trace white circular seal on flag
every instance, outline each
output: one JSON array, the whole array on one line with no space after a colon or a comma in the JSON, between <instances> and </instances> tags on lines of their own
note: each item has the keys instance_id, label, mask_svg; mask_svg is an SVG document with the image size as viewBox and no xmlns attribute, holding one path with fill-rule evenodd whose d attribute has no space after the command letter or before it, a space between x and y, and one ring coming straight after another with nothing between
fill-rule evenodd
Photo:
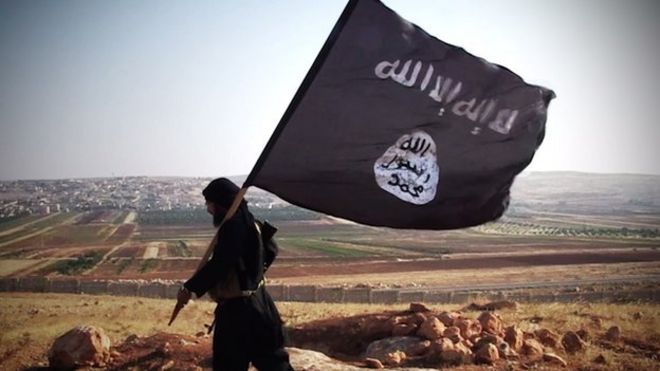
<instances>
[{"instance_id":1,"label":"white circular seal on flag","mask_svg":"<svg viewBox=\"0 0 660 371\"><path fill-rule=\"evenodd\" d=\"M415 131L410 134L406 134L400 137L394 145L390 146L382 156L375 161L374 168L375 179L379 187L404 201L418 205L423 205L433 200L436 194L439 177L439 168L437 162L436 146L431 136L423 131Z\"/></svg>"}]
</instances>

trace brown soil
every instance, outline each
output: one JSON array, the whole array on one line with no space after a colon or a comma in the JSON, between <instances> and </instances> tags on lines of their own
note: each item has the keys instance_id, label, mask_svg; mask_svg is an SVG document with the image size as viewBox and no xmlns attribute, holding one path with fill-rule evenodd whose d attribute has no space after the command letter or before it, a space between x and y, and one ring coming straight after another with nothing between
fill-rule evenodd
<instances>
[{"instance_id":1,"label":"brown soil","mask_svg":"<svg viewBox=\"0 0 660 371\"><path fill-rule=\"evenodd\" d=\"M201 332L195 336L191 336L159 332L151 336L141 337L133 335L111 348L111 358L103 368L109 370L209 370L211 366L211 337ZM310 349L322 352L332 357L357 366L365 366L362 356L366 348L372 341L391 336L384 325L393 316L412 316L412 311L388 311L340 318L331 318L309 322L290 329L290 345L299 348ZM652 344L636 339L623 337L617 342L606 341L599 335L588 344L597 352L604 350L612 351L617 356L647 359L657 365L658 359L658 344ZM497 369L536 367L553 369L552 365L520 355L512 360L499 359L494 365ZM570 357L559 347L555 351L568 361L568 369L582 369L592 361L581 357ZM423 357L411 361L403 365L413 367L452 367L447 364L439 364L436 357ZM35 366L26 370L46 370L43 356L34 358ZM452 368L456 370L469 370L476 366L465 366ZM12 354L4 354L0 362L12 357Z\"/></svg>"}]
</instances>

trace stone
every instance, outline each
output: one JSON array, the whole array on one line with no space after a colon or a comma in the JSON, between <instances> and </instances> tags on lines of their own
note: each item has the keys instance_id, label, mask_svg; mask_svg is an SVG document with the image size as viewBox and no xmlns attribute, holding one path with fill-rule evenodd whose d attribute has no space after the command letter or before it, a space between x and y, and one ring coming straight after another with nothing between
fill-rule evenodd
<instances>
[{"instance_id":1,"label":"stone","mask_svg":"<svg viewBox=\"0 0 660 371\"><path fill-rule=\"evenodd\" d=\"M49 351L48 356L50 367L54 369L71 369L86 366L97 366L101 367L109 360L111 341L102 328L91 326L77 326L59 337L54 342Z\"/></svg>"},{"instance_id":2,"label":"stone","mask_svg":"<svg viewBox=\"0 0 660 371\"><path fill-rule=\"evenodd\" d=\"M459 318L454 321L454 326L459 327L461 335L464 339L468 339L475 335L479 335L481 333L482 329L481 325L478 321L474 321L469 319Z\"/></svg>"},{"instance_id":3,"label":"stone","mask_svg":"<svg viewBox=\"0 0 660 371\"><path fill-rule=\"evenodd\" d=\"M403 323L399 323L395 325L394 326L392 330L392 336L406 336L415 334L418 328L417 326L413 324Z\"/></svg>"},{"instance_id":4,"label":"stone","mask_svg":"<svg viewBox=\"0 0 660 371\"><path fill-rule=\"evenodd\" d=\"M454 343L448 338L442 338L435 340L432 342L430 347L433 354L438 354L449 350L453 350L454 348Z\"/></svg>"},{"instance_id":5,"label":"stone","mask_svg":"<svg viewBox=\"0 0 660 371\"><path fill-rule=\"evenodd\" d=\"M478 322L479 321L484 332L487 332L493 334L499 334L502 330L502 323L501 319L497 314L490 312L482 312L478 318Z\"/></svg>"},{"instance_id":6,"label":"stone","mask_svg":"<svg viewBox=\"0 0 660 371\"><path fill-rule=\"evenodd\" d=\"M409 348L405 350L406 355L410 357L422 356L427 354L430 351L431 347L431 341L427 340L424 340L412 345Z\"/></svg>"},{"instance_id":7,"label":"stone","mask_svg":"<svg viewBox=\"0 0 660 371\"><path fill-rule=\"evenodd\" d=\"M377 315L373 317L361 319L358 323L359 331L363 336L371 338L382 338L391 336L394 325L397 323L404 322L398 317L392 317L385 315Z\"/></svg>"},{"instance_id":8,"label":"stone","mask_svg":"<svg viewBox=\"0 0 660 371\"><path fill-rule=\"evenodd\" d=\"M425 321L421 324L417 332L417 335L425 339L434 340L442 337L445 330L445 326L438 318L434 317L430 317Z\"/></svg>"},{"instance_id":9,"label":"stone","mask_svg":"<svg viewBox=\"0 0 660 371\"><path fill-rule=\"evenodd\" d=\"M582 339L574 332L570 331L567 331L562 338L561 343L568 354L572 354L585 349L586 345Z\"/></svg>"},{"instance_id":10,"label":"stone","mask_svg":"<svg viewBox=\"0 0 660 371\"><path fill-rule=\"evenodd\" d=\"M471 363L471 357L472 353L470 349L465 347L462 343L458 343L454 345L453 349L446 350L439 355L441 360L448 363L457 364Z\"/></svg>"},{"instance_id":11,"label":"stone","mask_svg":"<svg viewBox=\"0 0 660 371\"><path fill-rule=\"evenodd\" d=\"M598 364L602 364L604 365L608 364L608 362L604 355L602 354L600 354L591 361Z\"/></svg>"},{"instance_id":12,"label":"stone","mask_svg":"<svg viewBox=\"0 0 660 371\"><path fill-rule=\"evenodd\" d=\"M454 321L459 318L461 318L461 314L457 312L447 312L445 311L441 313L436 317L447 327L454 326Z\"/></svg>"},{"instance_id":13,"label":"stone","mask_svg":"<svg viewBox=\"0 0 660 371\"><path fill-rule=\"evenodd\" d=\"M523 345L521 349L522 353L526 355L531 358L539 358L543 355L544 351L543 345L536 340L532 339L528 339L523 342Z\"/></svg>"},{"instance_id":14,"label":"stone","mask_svg":"<svg viewBox=\"0 0 660 371\"><path fill-rule=\"evenodd\" d=\"M409 310L412 312L417 313L429 312L431 311L425 304L421 303L411 303L410 306Z\"/></svg>"},{"instance_id":15,"label":"stone","mask_svg":"<svg viewBox=\"0 0 660 371\"><path fill-rule=\"evenodd\" d=\"M500 358L497 346L493 344L487 344L478 349L475 353L475 362L479 364L492 364Z\"/></svg>"},{"instance_id":16,"label":"stone","mask_svg":"<svg viewBox=\"0 0 660 371\"><path fill-rule=\"evenodd\" d=\"M544 345L549 347L556 348L560 342L560 335L548 329L542 328L543 329L536 330L534 334L535 334L539 341Z\"/></svg>"},{"instance_id":17,"label":"stone","mask_svg":"<svg viewBox=\"0 0 660 371\"><path fill-rule=\"evenodd\" d=\"M576 330L576 334L585 342L590 340L591 338L590 333L585 329L581 329L577 331Z\"/></svg>"},{"instance_id":18,"label":"stone","mask_svg":"<svg viewBox=\"0 0 660 371\"><path fill-rule=\"evenodd\" d=\"M365 354L365 358L370 358L377 359L384 364L391 365L397 356L388 356L388 354L393 354L399 352L406 355L415 356L426 353L430 350L431 342L414 337L407 336L409 337L393 337L377 340L368 345Z\"/></svg>"},{"instance_id":19,"label":"stone","mask_svg":"<svg viewBox=\"0 0 660 371\"><path fill-rule=\"evenodd\" d=\"M501 343L496 344L499 354L500 358L510 359L513 358L518 358L519 356L517 352L511 348L511 347L508 343L504 342L499 342Z\"/></svg>"},{"instance_id":20,"label":"stone","mask_svg":"<svg viewBox=\"0 0 660 371\"><path fill-rule=\"evenodd\" d=\"M396 350L398 351L391 352L386 354L382 363L389 366L398 366L402 364L405 360L407 356L406 357L406 353Z\"/></svg>"},{"instance_id":21,"label":"stone","mask_svg":"<svg viewBox=\"0 0 660 371\"><path fill-rule=\"evenodd\" d=\"M605 338L609 341L614 342L618 341L620 338L621 332L619 327L617 326L613 326L609 328L605 334Z\"/></svg>"},{"instance_id":22,"label":"stone","mask_svg":"<svg viewBox=\"0 0 660 371\"><path fill-rule=\"evenodd\" d=\"M499 301L489 302L484 304L472 303L464 309L470 311L492 311L505 309L509 309L516 310L519 308L519 304L517 302L505 300L501 300L503 301Z\"/></svg>"},{"instance_id":23,"label":"stone","mask_svg":"<svg viewBox=\"0 0 660 371\"><path fill-rule=\"evenodd\" d=\"M553 353L544 353L543 356L543 361L544 361L551 364L556 365L563 367L567 367L567 363L564 359L557 355Z\"/></svg>"},{"instance_id":24,"label":"stone","mask_svg":"<svg viewBox=\"0 0 660 371\"><path fill-rule=\"evenodd\" d=\"M634 320L641 320L643 317L643 312L639 311L634 313L633 312L633 316L632 314Z\"/></svg>"},{"instance_id":25,"label":"stone","mask_svg":"<svg viewBox=\"0 0 660 371\"><path fill-rule=\"evenodd\" d=\"M384 366L380 360L372 358L366 358L365 360L365 364L368 368L377 369L382 369L385 367Z\"/></svg>"},{"instance_id":26,"label":"stone","mask_svg":"<svg viewBox=\"0 0 660 371\"><path fill-rule=\"evenodd\" d=\"M505 329L504 341L515 351L519 351L522 347L524 339L522 330L515 325L511 325Z\"/></svg>"},{"instance_id":27,"label":"stone","mask_svg":"<svg viewBox=\"0 0 660 371\"><path fill-rule=\"evenodd\" d=\"M460 334L460 329L457 327L453 326L445 329L443 333L443 336L450 339L453 343L458 343L463 340Z\"/></svg>"}]
</instances>

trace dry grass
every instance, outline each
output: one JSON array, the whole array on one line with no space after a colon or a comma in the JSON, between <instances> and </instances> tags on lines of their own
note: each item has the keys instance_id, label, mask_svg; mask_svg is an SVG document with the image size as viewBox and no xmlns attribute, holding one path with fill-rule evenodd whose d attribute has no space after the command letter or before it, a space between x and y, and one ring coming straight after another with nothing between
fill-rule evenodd
<instances>
[{"instance_id":1,"label":"dry grass","mask_svg":"<svg viewBox=\"0 0 660 371\"><path fill-rule=\"evenodd\" d=\"M209 324L213 318L214 303L204 300L191 302L181 313L172 327L166 327L174 302L173 300L81 295L16 293L0 293L0 369L9 370L46 361L45 353L55 337L79 324L94 325L104 328L113 342L123 341L129 334L148 335L161 331L185 334L194 334L205 329L204 324ZM622 329L622 335L660 346L660 306L653 304L634 303L628 304L550 304L523 304L516 310L506 310L500 312L506 324L516 323L525 330L533 330L542 327L549 328L561 333L568 330L586 329L595 337L603 334L610 326L617 325ZM330 304L282 302L277 305L288 327L318 319L406 309L407 305ZM660 369L660 363L642 356L611 351L592 345L586 353L566 357L572 365L588 364L599 354L603 354L610 362L606 369ZM430 305L433 310L459 310L461 305ZM467 317L476 317L479 313L468 313Z\"/></svg>"}]
</instances>

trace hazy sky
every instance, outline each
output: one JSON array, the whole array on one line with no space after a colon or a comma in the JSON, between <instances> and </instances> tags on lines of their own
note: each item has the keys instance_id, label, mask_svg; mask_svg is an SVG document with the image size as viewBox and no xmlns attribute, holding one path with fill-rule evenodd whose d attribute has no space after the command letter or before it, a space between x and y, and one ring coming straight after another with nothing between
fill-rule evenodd
<instances>
[{"instance_id":1,"label":"hazy sky","mask_svg":"<svg viewBox=\"0 0 660 371\"><path fill-rule=\"evenodd\" d=\"M162 1L10 1L0 0L0 180L19 179L146 175L210 176L248 174L347 1L343 0L305 1ZM528 82L552 88L558 96L550 106L546 138L528 170L568 170L600 172L660 174L660 103L657 91L660 84L660 2L611 0L519 0L515 1L385 0L386 5L438 38L513 70Z\"/></svg>"}]
</instances>

